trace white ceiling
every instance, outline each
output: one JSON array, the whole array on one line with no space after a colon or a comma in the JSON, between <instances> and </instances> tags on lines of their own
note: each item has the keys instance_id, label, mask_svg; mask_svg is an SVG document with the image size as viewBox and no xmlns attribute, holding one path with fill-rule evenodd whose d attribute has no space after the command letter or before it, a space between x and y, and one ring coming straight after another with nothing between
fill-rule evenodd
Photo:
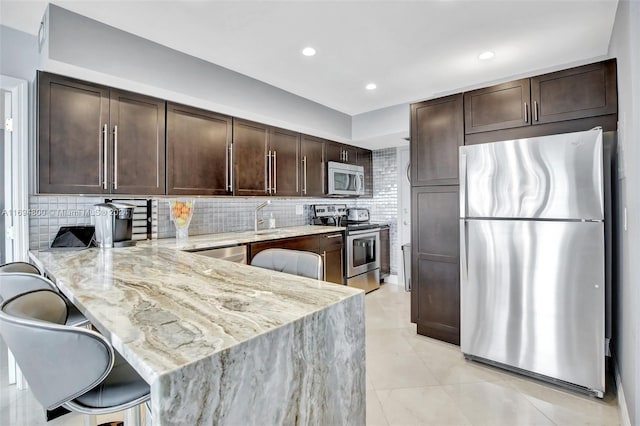
<instances>
[{"instance_id":1,"label":"white ceiling","mask_svg":"<svg viewBox=\"0 0 640 426\"><path fill-rule=\"evenodd\" d=\"M426 98L447 92L509 77L578 62L606 55L615 17L617 0L458 1L454 0L402 1L86 1L53 1L57 5L175 49L204 59L351 115ZM36 35L47 2L0 0L0 23ZM476 56L486 50L492 50L497 54L492 60L481 62ZM300 52L307 44L315 47L318 53L313 57L303 57ZM374 81L379 89L367 92L363 86Z\"/></svg>"}]
</instances>

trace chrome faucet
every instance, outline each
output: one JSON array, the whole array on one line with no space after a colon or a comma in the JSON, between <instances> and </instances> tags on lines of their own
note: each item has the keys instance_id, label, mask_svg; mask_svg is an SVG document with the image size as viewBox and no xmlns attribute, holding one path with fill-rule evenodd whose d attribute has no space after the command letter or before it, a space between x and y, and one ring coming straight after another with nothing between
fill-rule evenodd
<instances>
[{"instance_id":1,"label":"chrome faucet","mask_svg":"<svg viewBox=\"0 0 640 426\"><path fill-rule=\"evenodd\" d=\"M271 200L267 200L256 207L254 214L254 231L257 232L258 230L258 225L263 223L265 221L262 219L258 219L258 212L265 207L271 204Z\"/></svg>"}]
</instances>

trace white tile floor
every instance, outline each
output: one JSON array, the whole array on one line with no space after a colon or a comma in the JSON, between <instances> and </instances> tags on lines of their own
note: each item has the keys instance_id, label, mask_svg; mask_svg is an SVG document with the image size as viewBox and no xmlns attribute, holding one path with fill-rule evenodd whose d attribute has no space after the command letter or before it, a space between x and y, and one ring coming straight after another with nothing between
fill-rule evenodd
<instances>
[{"instance_id":1,"label":"white tile floor","mask_svg":"<svg viewBox=\"0 0 640 426\"><path fill-rule=\"evenodd\" d=\"M366 296L367 358L367 425L488 425L495 426L554 425L567 426L590 425L619 425L619 419L615 396L610 392L603 401L584 396L480 364L465 361L458 347L415 334L415 326L410 323L410 295L397 285L387 284ZM29 391L17 391L14 386L7 386L6 350L0 340L0 426L35 426L42 425L81 426L83 421L81 416L71 414L47 423L43 419L43 410ZM98 421L114 420L113 415Z\"/></svg>"}]
</instances>

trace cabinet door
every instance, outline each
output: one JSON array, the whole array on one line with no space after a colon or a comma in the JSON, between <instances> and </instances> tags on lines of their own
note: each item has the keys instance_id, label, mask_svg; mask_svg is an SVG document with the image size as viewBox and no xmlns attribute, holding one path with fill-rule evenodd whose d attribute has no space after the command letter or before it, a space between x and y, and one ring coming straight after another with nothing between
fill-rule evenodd
<instances>
[{"instance_id":1,"label":"cabinet door","mask_svg":"<svg viewBox=\"0 0 640 426\"><path fill-rule=\"evenodd\" d=\"M107 182L105 158L108 154L109 92L108 88L63 77L44 73L38 73L38 193L47 193L99 194L110 192Z\"/></svg>"},{"instance_id":2,"label":"cabinet door","mask_svg":"<svg viewBox=\"0 0 640 426\"><path fill-rule=\"evenodd\" d=\"M205 195L222 195L231 193L230 178L229 150L232 140L232 118L207 111L181 105L168 103L167 108L167 158L168 194Z\"/></svg>"},{"instance_id":3,"label":"cabinet door","mask_svg":"<svg viewBox=\"0 0 640 426\"><path fill-rule=\"evenodd\" d=\"M344 162L343 145L336 142L326 141L325 144L325 155L326 161L340 162Z\"/></svg>"},{"instance_id":4,"label":"cabinet door","mask_svg":"<svg viewBox=\"0 0 640 426\"><path fill-rule=\"evenodd\" d=\"M111 89L110 117L112 148L112 193L123 194L139 194L152 195L165 194L165 101L141 95Z\"/></svg>"},{"instance_id":5,"label":"cabinet door","mask_svg":"<svg viewBox=\"0 0 640 426\"><path fill-rule=\"evenodd\" d=\"M411 186L458 184L458 147L462 145L464 140L463 123L463 110L462 93L451 96L427 101L411 105Z\"/></svg>"},{"instance_id":6,"label":"cabinet door","mask_svg":"<svg viewBox=\"0 0 640 426\"><path fill-rule=\"evenodd\" d=\"M268 162L267 152L269 133L269 127L265 125L257 123L242 120L234 119L233 148L234 178L234 195L244 196L257 195L268 195L267 160Z\"/></svg>"},{"instance_id":7,"label":"cabinet door","mask_svg":"<svg viewBox=\"0 0 640 426\"><path fill-rule=\"evenodd\" d=\"M531 97L533 104L533 124L554 122L617 113L616 63L614 59L607 61L543 75L531 79Z\"/></svg>"},{"instance_id":8,"label":"cabinet door","mask_svg":"<svg viewBox=\"0 0 640 426\"><path fill-rule=\"evenodd\" d=\"M271 154L271 165L272 181L271 185L272 189L271 194L279 196L296 196L300 195L300 134L292 131L276 128L270 128L269 143Z\"/></svg>"},{"instance_id":9,"label":"cabinet door","mask_svg":"<svg viewBox=\"0 0 640 426\"><path fill-rule=\"evenodd\" d=\"M323 259L325 281L332 282L338 284L344 284L345 277L344 270L344 245L342 233L335 233L320 236L320 253Z\"/></svg>"},{"instance_id":10,"label":"cabinet door","mask_svg":"<svg viewBox=\"0 0 640 426\"><path fill-rule=\"evenodd\" d=\"M351 164L357 164L358 162L358 156L360 149L360 148L348 145L343 145L342 147L344 154L345 158L344 162Z\"/></svg>"},{"instance_id":11,"label":"cabinet door","mask_svg":"<svg viewBox=\"0 0 640 426\"><path fill-rule=\"evenodd\" d=\"M530 85L529 79L523 79L464 93L465 133L467 134L526 126L531 124Z\"/></svg>"},{"instance_id":12,"label":"cabinet door","mask_svg":"<svg viewBox=\"0 0 640 426\"><path fill-rule=\"evenodd\" d=\"M306 135L301 135L301 191L303 196L322 196L326 193L324 184L325 178L324 140Z\"/></svg>"},{"instance_id":13,"label":"cabinet door","mask_svg":"<svg viewBox=\"0 0 640 426\"><path fill-rule=\"evenodd\" d=\"M363 197L367 197L369 198L373 197L373 184L372 155L372 151L364 149L358 149L357 154L357 160L356 164L362 166L364 169L364 181L365 189Z\"/></svg>"},{"instance_id":14,"label":"cabinet door","mask_svg":"<svg viewBox=\"0 0 640 426\"><path fill-rule=\"evenodd\" d=\"M456 344L460 343L460 296L459 273L459 201L458 186L432 186L412 189L412 269L411 319L417 324L417 333Z\"/></svg>"}]
</instances>

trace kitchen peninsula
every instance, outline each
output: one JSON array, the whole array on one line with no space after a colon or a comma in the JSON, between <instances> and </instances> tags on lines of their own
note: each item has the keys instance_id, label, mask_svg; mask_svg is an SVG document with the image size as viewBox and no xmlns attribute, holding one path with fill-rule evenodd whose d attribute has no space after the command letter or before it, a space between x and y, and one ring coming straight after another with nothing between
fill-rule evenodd
<instances>
[{"instance_id":1,"label":"kitchen peninsula","mask_svg":"<svg viewBox=\"0 0 640 426\"><path fill-rule=\"evenodd\" d=\"M110 249L91 249L75 252L32 252L31 257L151 386L153 425L347 424L365 425L365 353L364 292L348 287L233 263L155 245Z\"/></svg>"}]
</instances>

